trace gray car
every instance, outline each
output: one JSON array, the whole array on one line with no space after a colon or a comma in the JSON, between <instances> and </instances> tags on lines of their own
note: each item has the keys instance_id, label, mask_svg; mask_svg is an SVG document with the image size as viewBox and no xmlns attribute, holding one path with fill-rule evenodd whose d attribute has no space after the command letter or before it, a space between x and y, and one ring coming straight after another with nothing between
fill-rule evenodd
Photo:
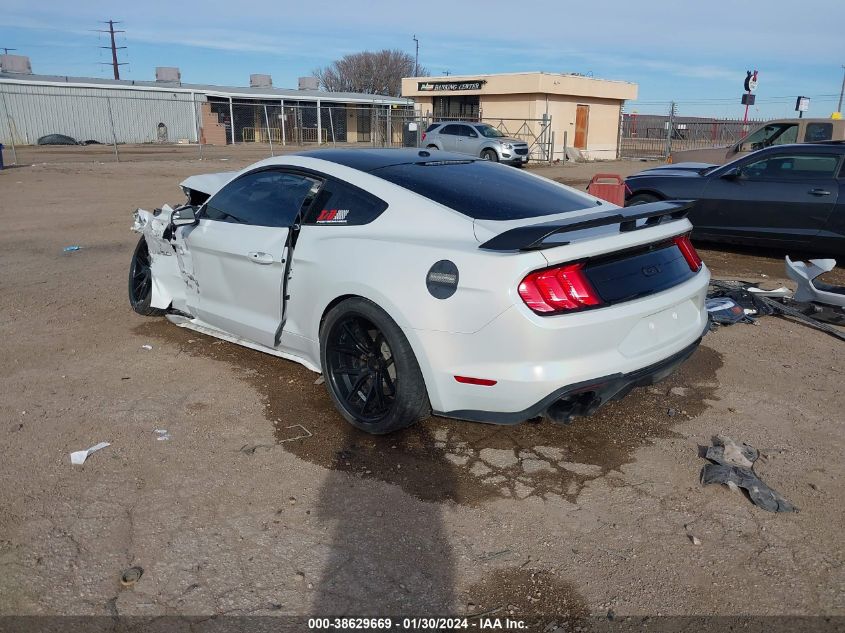
<instances>
[{"instance_id":1,"label":"gray car","mask_svg":"<svg viewBox=\"0 0 845 633\"><path fill-rule=\"evenodd\" d=\"M529 148L526 142L518 139L507 137L494 127L488 124L473 122L440 122L430 125L422 136L422 145L427 148L464 153L488 160L523 166L529 161Z\"/></svg>"}]
</instances>

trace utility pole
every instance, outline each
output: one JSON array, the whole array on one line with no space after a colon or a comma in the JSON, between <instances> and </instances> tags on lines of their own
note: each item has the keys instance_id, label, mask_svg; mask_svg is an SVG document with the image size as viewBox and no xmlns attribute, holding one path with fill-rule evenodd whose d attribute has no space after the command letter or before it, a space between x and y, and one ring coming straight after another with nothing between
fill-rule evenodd
<instances>
[{"instance_id":1,"label":"utility pole","mask_svg":"<svg viewBox=\"0 0 845 633\"><path fill-rule=\"evenodd\" d=\"M97 32L108 33L110 34L110 46L103 46L99 48L110 49L112 54L112 62L110 63L113 67L114 79L118 80L120 79L119 66L126 64L124 63L118 63L117 50L127 48L124 46L116 47L115 34L126 32L122 30L115 30L113 25L121 23L109 20L102 23L110 25L108 30L97 30Z\"/></svg>"},{"instance_id":2,"label":"utility pole","mask_svg":"<svg viewBox=\"0 0 845 633\"><path fill-rule=\"evenodd\" d=\"M839 102L838 105L837 112L842 112L843 96L845 93L845 65L843 65L843 79L842 86L840 92Z\"/></svg>"},{"instance_id":3,"label":"utility pole","mask_svg":"<svg viewBox=\"0 0 845 633\"><path fill-rule=\"evenodd\" d=\"M418 73L419 64L418 66L419 54L419 41L414 33L412 38L415 43L415 49L416 47L415 56L414 76L417 77Z\"/></svg>"},{"instance_id":4,"label":"utility pole","mask_svg":"<svg viewBox=\"0 0 845 633\"><path fill-rule=\"evenodd\" d=\"M0 47L1 48L3 49L5 55L9 53L9 51L15 51L19 49L12 48Z\"/></svg>"}]
</instances>

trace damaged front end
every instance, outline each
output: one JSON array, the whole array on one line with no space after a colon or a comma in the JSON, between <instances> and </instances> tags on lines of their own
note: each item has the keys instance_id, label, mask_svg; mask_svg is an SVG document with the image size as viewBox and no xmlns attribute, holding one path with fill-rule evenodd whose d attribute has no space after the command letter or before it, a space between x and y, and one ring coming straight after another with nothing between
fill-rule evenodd
<instances>
[{"instance_id":1,"label":"damaged front end","mask_svg":"<svg viewBox=\"0 0 845 633\"><path fill-rule=\"evenodd\" d=\"M173 215L182 206L172 207L166 204L152 212L140 208L135 211L131 230L142 235L146 242L149 254L152 286L150 304L152 308L167 309L179 312L190 313L190 306L195 305L199 290L193 271L193 267L190 254L184 243L185 235L194 227L185 227L179 230L173 224Z\"/></svg>"}]
</instances>

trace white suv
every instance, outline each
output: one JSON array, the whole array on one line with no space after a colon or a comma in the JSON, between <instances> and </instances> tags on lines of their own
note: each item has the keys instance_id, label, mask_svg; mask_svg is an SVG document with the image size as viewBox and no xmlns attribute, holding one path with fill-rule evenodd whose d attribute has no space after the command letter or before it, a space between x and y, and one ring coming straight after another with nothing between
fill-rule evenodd
<instances>
[{"instance_id":1,"label":"white suv","mask_svg":"<svg viewBox=\"0 0 845 633\"><path fill-rule=\"evenodd\" d=\"M529 146L525 141L505 136L502 132L489 124L473 122L440 122L430 125L422 136L422 143L426 148L458 152L475 156L487 160L522 166L529 162Z\"/></svg>"}]
</instances>

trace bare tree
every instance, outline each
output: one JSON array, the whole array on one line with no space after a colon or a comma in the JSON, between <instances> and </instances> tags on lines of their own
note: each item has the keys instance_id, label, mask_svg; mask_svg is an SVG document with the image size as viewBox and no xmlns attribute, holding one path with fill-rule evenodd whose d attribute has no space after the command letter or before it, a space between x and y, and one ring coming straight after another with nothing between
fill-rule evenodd
<instances>
[{"instance_id":1,"label":"bare tree","mask_svg":"<svg viewBox=\"0 0 845 633\"><path fill-rule=\"evenodd\" d=\"M394 96L401 96L401 78L414 76L415 61L413 56L400 50L385 50L375 52L365 51L347 55L325 67L315 69L312 74L317 78L321 89L332 92L353 92ZM418 76L427 76L428 72L423 67L419 67L417 72Z\"/></svg>"}]
</instances>

